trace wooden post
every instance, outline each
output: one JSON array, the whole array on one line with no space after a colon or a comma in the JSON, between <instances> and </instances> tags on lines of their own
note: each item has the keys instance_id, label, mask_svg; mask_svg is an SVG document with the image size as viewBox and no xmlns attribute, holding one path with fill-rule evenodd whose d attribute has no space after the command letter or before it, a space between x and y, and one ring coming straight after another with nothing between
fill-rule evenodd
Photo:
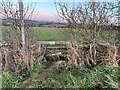
<instances>
[{"instance_id":1,"label":"wooden post","mask_svg":"<svg viewBox=\"0 0 120 90\"><path fill-rule=\"evenodd\" d=\"M118 26L120 26L120 1L118 1Z\"/></svg>"},{"instance_id":2,"label":"wooden post","mask_svg":"<svg viewBox=\"0 0 120 90\"><path fill-rule=\"evenodd\" d=\"M2 86L2 53L0 49L0 89ZM0 18L0 43L2 46L2 20Z\"/></svg>"},{"instance_id":3,"label":"wooden post","mask_svg":"<svg viewBox=\"0 0 120 90\"><path fill-rule=\"evenodd\" d=\"M0 44L2 44L2 19L0 19Z\"/></svg>"},{"instance_id":4,"label":"wooden post","mask_svg":"<svg viewBox=\"0 0 120 90\"><path fill-rule=\"evenodd\" d=\"M22 45L22 49L25 50L25 43L26 45L25 38L25 34L24 23L23 10L23 0L19 0L19 5L20 17L20 27L21 39Z\"/></svg>"}]
</instances>

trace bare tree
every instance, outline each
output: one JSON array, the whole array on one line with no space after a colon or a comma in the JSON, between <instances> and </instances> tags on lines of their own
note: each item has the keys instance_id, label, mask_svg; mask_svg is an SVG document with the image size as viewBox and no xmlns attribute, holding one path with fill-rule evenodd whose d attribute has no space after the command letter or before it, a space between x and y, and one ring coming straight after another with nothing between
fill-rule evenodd
<instances>
[{"instance_id":1,"label":"bare tree","mask_svg":"<svg viewBox=\"0 0 120 90\"><path fill-rule=\"evenodd\" d=\"M104 30L109 29L109 27L111 23L112 20L114 20L116 13L116 3L110 2L97 2L94 1L90 2L83 2L75 3L75 1L72 5L68 3L64 2L55 2L56 10L57 8L58 15L66 21L68 22L68 29L70 33L72 39L71 40L77 44L78 46L80 42L80 38L84 37L82 38L85 38L81 40L87 44L90 44L90 53L91 61L95 66L96 62L96 46L98 42L98 38L101 33L100 32Z\"/></svg>"},{"instance_id":2,"label":"bare tree","mask_svg":"<svg viewBox=\"0 0 120 90\"><path fill-rule=\"evenodd\" d=\"M5 18L7 18L6 22L7 21L6 23L9 23L11 27L11 29L12 27L11 31L17 40L17 34L18 32L17 27L19 27L18 19L16 18L20 18L18 16L18 12L16 4L13 9L13 3L11 2L7 2L1 1L0 4L0 9L1 7L0 14ZM12 30L13 29L17 31L15 32Z\"/></svg>"},{"instance_id":3,"label":"bare tree","mask_svg":"<svg viewBox=\"0 0 120 90\"><path fill-rule=\"evenodd\" d=\"M3 1L3 0L0 2L0 14L6 19L6 23L9 23L11 28L10 32L9 32L10 34L11 32L10 37L13 37L14 35L14 40L19 41L22 45L24 49L25 47L25 42L26 44L30 41L28 41L30 37L26 37L31 35L28 35L30 31L30 28L27 21L28 20L30 19L35 9L35 4L31 3L26 6L23 5L22 1L20 1L17 3L7 1ZM24 28L23 30L23 26L25 26ZM23 21L26 20L25 22ZM29 15L28 13L29 11ZM20 33L21 31L21 35Z\"/></svg>"},{"instance_id":4,"label":"bare tree","mask_svg":"<svg viewBox=\"0 0 120 90\"><path fill-rule=\"evenodd\" d=\"M11 42L9 46L3 46L1 50L2 50L2 64L3 70L10 70L8 71L12 72L16 73L14 74L19 76L21 68L23 65L27 67L28 68L33 68L33 67L37 61L38 62L42 59L44 52L42 47L43 46L37 43L34 43L34 47L31 43L28 42L33 42L33 41L37 42L28 34L32 34L30 33L29 33L31 29L29 27L28 23L28 19L30 19L34 11L35 10L33 6L35 4L30 4L26 7L25 5L23 8L23 3L19 2L15 4L16 3L4 1L2 0L0 3L0 13L5 19L7 25L9 25L5 27L1 30L5 31L6 27L9 27L7 28L10 34L10 37L14 37L11 39L12 43ZM26 45L24 46L22 48L22 45ZM28 16L28 12L30 13ZM18 6L22 6L22 9L21 7ZM25 35L21 35L22 34L23 34ZM22 36L22 40L21 37ZM20 8L20 11L19 9ZM22 44L21 42L22 41Z\"/></svg>"}]
</instances>

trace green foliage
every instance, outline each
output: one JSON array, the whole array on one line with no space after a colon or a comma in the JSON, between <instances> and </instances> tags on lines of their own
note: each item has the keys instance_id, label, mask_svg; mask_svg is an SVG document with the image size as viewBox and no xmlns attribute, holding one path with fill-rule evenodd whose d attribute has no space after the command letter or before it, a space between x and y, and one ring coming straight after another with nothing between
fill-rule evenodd
<instances>
[{"instance_id":1,"label":"green foliage","mask_svg":"<svg viewBox=\"0 0 120 90\"><path fill-rule=\"evenodd\" d=\"M15 87L18 82L18 79L14 76L10 74L7 72L3 72L2 79L2 88L11 88Z\"/></svg>"},{"instance_id":2,"label":"green foliage","mask_svg":"<svg viewBox=\"0 0 120 90\"><path fill-rule=\"evenodd\" d=\"M33 69L29 71L32 79L31 82L29 80L26 85L29 85L27 86L22 86L25 88L31 87L32 88L94 88L92 89L99 88L120 88L118 84L120 83L120 74L118 70L118 68L112 68L106 65L103 65L92 68L88 68L84 67L85 68L79 68L73 65L72 65L67 69L62 68L62 66L59 68L52 67L47 69L42 68L45 67L41 64L35 64L37 65ZM15 87L18 82L17 78L16 78L11 75L7 73L3 73L3 87ZM22 83L23 81L19 82Z\"/></svg>"},{"instance_id":3,"label":"green foliage","mask_svg":"<svg viewBox=\"0 0 120 90\"><path fill-rule=\"evenodd\" d=\"M2 88L2 74L0 74L0 88Z\"/></svg>"},{"instance_id":4,"label":"green foliage","mask_svg":"<svg viewBox=\"0 0 120 90\"><path fill-rule=\"evenodd\" d=\"M63 88L119 88L118 83L119 83L118 80L118 69L116 68L112 68L106 65L101 65L103 66L98 66L94 68L88 69L90 68L85 68L81 69L74 66L71 66L70 68L63 72L58 72L60 71L54 68L51 68L51 69L45 72L45 74L43 74L42 78L41 78L32 84L32 87L36 88L37 87L42 88L47 87L52 88L56 88L60 87ZM105 77L108 76L109 76L109 78Z\"/></svg>"},{"instance_id":5,"label":"green foliage","mask_svg":"<svg viewBox=\"0 0 120 90\"><path fill-rule=\"evenodd\" d=\"M20 74L18 78L19 78L19 81L23 81L28 78L31 74L31 70L26 67L27 66L22 66L21 69Z\"/></svg>"},{"instance_id":6,"label":"green foliage","mask_svg":"<svg viewBox=\"0 0 120 90\"><path fill-rule=\"evenodd\" d=\"M20 67L22 68L20 73L19 80L20 81L24 81L25 80L35 73L39 72L43 70L43 65L39 63L35 65L33 69L29 69L25 66Z\"/></svg>"},{"instance_id":7,"label":"green foliage","mask_svg":"<svg viewBox=\"0 0 120 90\"><path fill-rule=\"evenodd\" d=\"M37 64L36 64L34 68L31 70L31 74L34 73L42 71L44 67L43 64L39 63Z\"/></svg>"},{"instance_id":8,"label":"green foliage","mask_svg":"<svg viewBox=\"0 0 120 90\"><path fill-rule=\"evenodd\" d=\"M104 30L103 32L102 30L100 34L98 38L97 36L97 41L102 43L105 42L112 44L119 44L120 42L118 37L118 33L120 33L116 30Z\"/></svg>"},{"instance_id":9,"label":"green foliage","mask_svg":"<svg viewBox=\"0 0 120 90\"><path fill-rule=\"evenodd\" d=\"M17 77L14 76L8 72L3 72L2 77L2 88L12 88L17 87L15 86L29 78L31 75L35 75L33 74L39 72L43 70L43 65L39 63L38 64L37 63L33 69L28 69L27 67L23 66L21 66L21 71L19 76Z\"/></svg>"}]
</instances>

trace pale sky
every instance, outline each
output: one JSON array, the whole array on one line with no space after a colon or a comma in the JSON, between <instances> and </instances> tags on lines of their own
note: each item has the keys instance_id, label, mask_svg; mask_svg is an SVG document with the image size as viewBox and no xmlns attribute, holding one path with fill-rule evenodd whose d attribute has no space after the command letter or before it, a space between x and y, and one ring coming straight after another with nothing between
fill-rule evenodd
<instances>
[{"instance_id":1,"label":"pale sky","mask_svg":"<svg viewBox=\"0 0 120 90\"><path fill-rule=\"evenodd\" d=\"M33 20L42 21L59 21L60 19L57 14L56 9L54 3L54 1L59 1L66 2L64 1L69 2L75 2L73 1L77 2L81 2L85 1L83 2L90 1L92 0L23 0L25 6L26 6L31 3L35 4L32 6L35 6L35 11L33 15L32 14L32 18ZM118 1L116 0L95 0L98 1L109 1L113 2L114 1ZM17 0L3 0L6 1L12 1L16 3L19 1ZM29 12L28 13L29 15Z\"/></svg>"}]
</instances>

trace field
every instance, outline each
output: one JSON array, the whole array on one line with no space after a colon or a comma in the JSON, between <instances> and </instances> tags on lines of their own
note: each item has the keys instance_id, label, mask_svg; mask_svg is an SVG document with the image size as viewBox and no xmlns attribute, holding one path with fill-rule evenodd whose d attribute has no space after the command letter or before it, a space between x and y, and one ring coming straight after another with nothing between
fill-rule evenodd
<instances>
[{"instance_id":1,"label":"field","mask_svg":"<svg viewBox=\"0 0 120 90\"><path fill-rule=\"evenodd\" d=\"M64 29L62 29L53 27L33 27L34 32L34 36L38 39L36 40L43 41L69 41L70 39L69 38L67 29L62 28ZM115 43L119 44L120 42L119 38L118 37L118 31L108 30L110 31L104 30L106 31L101 31L99 36L97 37L97 41L100 43L108 42L112 44ZM85 41L83 36L79 36L78 34L78 37L77 37L80 43L80 46L82 43L82 46L84 41ZM87 36L91 35L89 34L91 33L87 34ZM82 30L81 33L84 33Z\"/></svg>"},{"instance_id":2,"label":"field","mask_svg":"<svg viewBox=\"0 0 120 90\"><path fill-rule=\"evenodd\" d=\"M67 41L68 40L68 36L66 35L65 31L61 30L63 29L56 28L42 27L36 27L32 28L34 29L34 35L38 40L47 41Z\"/></svg>"},{"instance_id":3,"label":"field","mask_svg":"<svg viewBox=\"0 0 120 90\"><path fill-rule=\"evenodd\" d=\"M33 30L33 34L36 39L40 41L68 41L70 40L70 36L69 38L67 29L62 28L64 29L62 29L53 27L34 27L32 28ZM114 43L118 43L116 44L120 43L119 37L118 35L118 31L114 31L110 30L109 31L105 30L106 31L102 31L99 36L98 38L97 36L97 41L102 43L103 42L108 42L112 44ZM4 30L3 34L4 38L9 39L7 40L11 39L8 37L10 32L11 36L12 39L13 37L13 36L10 31L11 30L6 30L11 28L7 27L7 28L5 27L4 26ZM82 43L83 45L83 43L85 40L84 41L83 36L79 36L77 37L81 45ZM82 30L80 33L84 33ZM91 33L87 34L87 36L91 35L89 34Z\"/></svg>"}]
</instances>

